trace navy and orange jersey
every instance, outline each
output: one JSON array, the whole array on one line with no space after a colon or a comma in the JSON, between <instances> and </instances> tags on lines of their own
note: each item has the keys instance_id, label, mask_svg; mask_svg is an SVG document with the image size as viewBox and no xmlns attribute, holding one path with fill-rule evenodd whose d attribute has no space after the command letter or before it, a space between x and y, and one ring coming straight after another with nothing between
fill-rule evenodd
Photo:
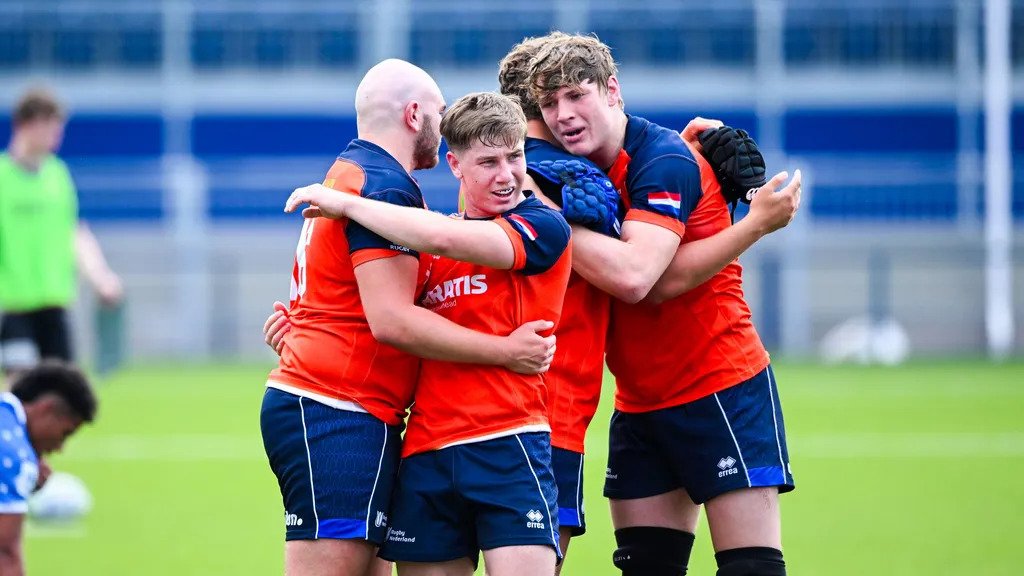
<instances>
[{"instance_id":1,"label":"navy and orange jersey","mask_svg":"<svg viewBox=\"0 0 1024 576\"><path fill-rule=\"evenodd\" d=\"M613 299L606 360L617 382L616 409L625 412L646 412L690 402L745 381L762 371L770 361L751 320L751 313L742 293L741 268L735 260L702 285L658 306L642 303L629 305ZM678 234L684 243L708 237L732 225L730 215L711 167L681 139L680 134L631 115L627 123L624 147L608 173L627 206L626 220L638 220L663 227Z\"/></svg>"},{"instance_id":2,"label":"navy and orange jersey","mask_svg":"<svg viewBox=\"0 0 1024 576\"><path fill-rule=\"evenodd\" d=\"M575 273L571 273L560 322L555 332L557 339L557 353L545 377L548 388L548 399L552 446L583 453L586 430L598 407L604 371L605 342L610 312L610 296ZM576 156L544 140L527 137L525 146L528 174L531 164L547 160L577 160L589 163L585 158ZM544 193L557 204L561 202L561 191L553 187L549 190L543 189L549 180L532 174Z\"/></svg>"},{"instance_id":3,"label":"navy and orange jersey","mask_svg":"<svg viewBox=\"0 0 1024 576\"><path fill-rule=\"evenodd\" d=\"M436 256L430 267L430 276L419 304L459 325L489 334L508 335L527 321L550 320L558 325L571 267L570 228L559 213L531 196L494 220L505 232L513 245L515 256L511 270L501 270ZM523 432L549 430L545 376L515 373L503 367L423 359L416 395L404 441L403 456Z\"/></svg>"},{"instance_id":4,"label":"navy and orange jersey","mask_svg":"<svg viewBox=\"0 0 1024 576\"><path fill-rule=\"evenodd\" d=\"M412 399L418 373L419 359L375 340L364 313L354 272L356 266L377 259L406 255L418 258L418 254L406 247L394 244L353 221L317 218L306 220L298 244L293 269L289 313L292 329L285 337L278 368L271 372L267 385L333 405L364 410L390 425L400 424ZM419 187L398 161L378 145L358 139L352 141L329 170L323 184L336 190L402 206L423 207L424 203Z\"/></svg>"}]
</instances>

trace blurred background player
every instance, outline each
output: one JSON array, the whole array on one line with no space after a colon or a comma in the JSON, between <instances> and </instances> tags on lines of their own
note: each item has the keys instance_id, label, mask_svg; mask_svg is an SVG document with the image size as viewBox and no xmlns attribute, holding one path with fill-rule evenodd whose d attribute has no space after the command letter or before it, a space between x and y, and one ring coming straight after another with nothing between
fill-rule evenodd
<instances>
[{"instance_id":1,"label":"blurred background player","mask_svg":"<svg viewBox=\"0 0 1024 576\"><path fill-rule=\"evenodd\" d=\"M472 575L481 549L489 575L553 574L558 553L556 485L552 474L546 388L542 376L517 374L501 367L423 360L403 450L403 459L391 513L391 528L380 555L397 561L400 575ZM308 201L305 216L349 217L400 244L433 254L430 277L420 303L427 309L465 326L500 334L510 332L524 319L546 319L549 331L558 322L570 270L569 227L561 216L521 189L525 178L524 141L527 123L518 104L508 97L492 93L473 93L460 98L447 112L440 127L449 147L448 163L465 193L466 211L461 220L338 194L318 184L297 190L287 202L287 212Z\"/></svg>"},{"instance_id":2,"label":"blurred background player","mask_svg":"<svg viewBox=\"0 0 1024 576\"><path fill-rule=\"evenodd\" d=\"M292 327L281 343L279 367L269 375L260 419L266 453L279 483L285 509L287 574L349 574L389 573L391 567L373 557L387 530L389 504L399 457L403 419L412 396L420 363L417 356L455 361L499 364L515 370L534 373L547 367L553 342L535 333L541 328L529 325L502 336L474 332L414 304L421 283L417 251L382 237L355 222L321 219L306 219L296 252L288 317ZM338 158L326 176L324 189L339 197L361 196L416 209L424 207L419 188L409 173L436 165L440 139L439 124L446 105L438 86L425 71L401 60L386 60L368 70L355 94L359 135Z\"/></svg>"},{"instance_id":3,"label":"blurred background player","mask_svg":"<svg viewBox=\"0 0 1024 576\"><path fill-rule=\"evenodd\" d=\"M13 132L8 148L0 157L0 311L0 361L8 374L29 368L43 358L55 358L70 362L74 357L67 314L76 293L76 264L96 292L103 306L112 306L120 302L123 292L120 278L109 268L97 241L86 224L78 219L77 192L66 165L55 154L61 143L66 119L64 111L54 96L45 90L36 89L23 94L12 113Z\"/></svg>"},{"instance_id":4,"label":"blurred background player","mask_svg":"<svg viewBox=\"0 0 1024 576\"><path fill-rule=\"evenodd\" d=\"M20 575L25 573L22 549L22 539L24 519L29 507L28 500L33 491L44 483L49 472L41 460L41 456L62 450L65 441L85 423L94 421L97 408L97 400L85 376L71 365L55 360L48 360L15 376L12 382L11 391L0 394L0 454L4 464L0 469L0 574Z\"/></svg>"},{"instance_id":5,"label":"blurred background player","mask_svg":"<svg viewBox=\"0 0 1024 576\"><path fill-rule=\"evenodd\" d=\"M685 575L700 505L705 503L720 576L785 575L777 494L792 489L781 413L767 355L751 323L749 309L743 299L738 264L734 263L698 288L659 305L642 303L683 244L730 227L730 215L709 166L673 132L624 113L615 64L607 47L591 36L556 38L542 47L531 63L531 86L548 127L566 150L604 166L628 208L620 241L576 227L575 270L617 298L612 302L607 362L616 379L616 411L612 419L605 495L610 498L618 548L613 559L624 575ZM759 194L772 194L787 176L778 174ZM798 199L799 172L785 192ZM638 334L658 338L655 343Z\"/></svg>"},{"instance_id":6,"label":"blurred background player","mask_svg":"<svg viewBox=\"0 0 1024 576\"><path fill-rule=\"evenodd\" d=\"M556 331L560 348L546 376L552 432L552 462L559 489L560 545L564 556L571 538L586 532L583 497L584 440L587 428L597 408L603 379L605 344L610 308L609 295L591 284L574 272L570 277L562 319ZM568 220L573 221L572 211L563 209L563 182L543 164L574 162L583 166L587 174L572 184L578 188L590 183L613 192L614 199L609 210L610 219L621 218L617 195L603 172L587 159L570 154L560 147L546 124L529 87L530 62L540 48L552 40L569 38L565 33L555 31L543 37L529 38L514 46L500 63L499 80L501 92L518 96L527 119L528 130L525 148L528 172L545 198L564 211ZM742 222L708 238L681 245L667 270L654 289L656 297L671 298L704 282L718 272L764 235L786 225L795 214L796 205L785 201L782 195L762 195ZM683 131L683 137L698 146L697 135L702 130L721 126L721 122L696 118Z\"/></svg>"}]
</instances>

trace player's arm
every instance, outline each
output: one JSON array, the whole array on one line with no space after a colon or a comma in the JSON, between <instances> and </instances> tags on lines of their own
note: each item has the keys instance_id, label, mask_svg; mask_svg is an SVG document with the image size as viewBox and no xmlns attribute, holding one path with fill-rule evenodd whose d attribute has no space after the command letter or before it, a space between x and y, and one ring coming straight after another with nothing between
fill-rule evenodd
<instances>
[{"instance_id":1,"label":"player's arm","mask_svg":"<svg viewBox=\"0 0 1024 576\"><path fill-rule=\"evenodd\" d=\"M489 335L460 326L441 316L414 304L418 264L416 258L402 255L365 262L355 267L355 274L365 314L373 335L377 340L422 358L488 365L500 365L520 373L536 373L546 371L554 355L554 336L543 337L538 333L551 329L555 323L541 319L525 324L508 336Z\"/></svg>"},{"instance_id":2,"label":"player's arm","mask_svg":"<svg viewBox=\"0 0 1024 576\"><path fill-rule=\"evenodd\" d=\"M628 303L635 303L645 298L667 267L680 244L685 232L685 222L699 201L702 193L699 168L693 158L685 154L669 153L650 160L630 175L626 183L629 193L629 209L626 214L620 240L574 227L574 269L589 282L615 297Z\"/></svg>"},{"instance_id":3,"label":"player's arm","mask_svg":"<svg viewBox=\"0 0 1024 576\"><path fill-rule=\"evenodd\" d=\"M646 296L669 264L681 240L678 234L656 225L638 221L628 221L623 224L621 240L592 231L580 225L573 225L573 269L591 284L619 299L628 303L637 303Z\"/></svg>"},{"instance_id":4,"label":"player's arm","mask_svg":"<svg viewBox=\"0 0 1024 576\"><path fill-rule=\"evenodd\" d=\"M0 513L0 575L7 576L22 576L24 572L24 567L22 551L22 528L24 521L24 514L18 513Z\"/></svg>"},{"instance_id":5,"label":"player's arm","mask_svg":"<svg viewBox=\"0 0 1024 576\"><path fill-rule=\"evenodd\" d=\"M356 221L382 237L415 250L499 269L511 269L515 262L514 246L505 229L494 221L478 221L456 220L440 214L416 208L395 205L348 194L340 194L319 184L296 189L288 200L284 211L290 212L303 203L309 203L310 207L302 210L305 217L349 218Z\"/></svg>"},{"instance_id":6,"label":"player's arm","mask_svg":"<svg viewBox=\"0 0 1024 576\"><path fill-rule=\"evenodd\" d=\"M109 305L113 305L120 301L123 295L123 290L120 278L111 270L104 256L98 241L85 222L78 222L75 238L75 249L78 266L103 303Z\"/></svg>"},{"instance_id":7,"label":"player's arm","mask_svg":"<svg viewBox=\"0 0 1024 576\"><path fill-rule=\"evenodd\" d=\"M798 169L792 181L780 191L776 192L789 176L786 172L776 174L752 199L749 213L737 223L707 238L682 244L678 249L665 272L652 288L646 300L656 304L675 297L705 282L738 257L762 237L787 225L795 215L800 203L801 175Z\"/></svg>"}]
</instances>

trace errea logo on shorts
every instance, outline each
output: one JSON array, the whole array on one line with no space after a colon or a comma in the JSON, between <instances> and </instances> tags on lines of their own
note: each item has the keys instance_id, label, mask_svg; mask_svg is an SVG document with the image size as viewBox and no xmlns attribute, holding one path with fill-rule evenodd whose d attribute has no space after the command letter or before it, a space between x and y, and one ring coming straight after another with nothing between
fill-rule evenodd
<instances>
[{"instance_id":1,"label":"errea logo on shorts","mask_svg":"<svg viewBox=\"0 0 1024 576\"><path fill-rule=\"evenodd\" d=\"M300 526L303 524L303 520L296 514L290 514L285 510L284 517L286 527L289 526Z\"/></svg>"},{"instance_id":2,"label":"errea logo on shorts","mask_svg":"<svg viewBox=\"0 0 1024 576\"><path fill-rule=\"evenodd\" d=\"M543 522L545 516L539 511L530 509L526 514L528 522L526 524L527 528L545 529L545 526Z\"/></svg>"},{"instance_id":3,"label":"errea logo on shorts","mask_svg":"<svg viewBox=\"0 0 1024 576\"><path fill-rule=\"evenodd\" d=\"M719 460L717 465L720 470L718 474L719 478L738 473L738 469L734 467L737 461L729 455Z\"/></svg>"},{"instance_id":4,"label":"errea logo on shorts","mask_svg":"<svg viewBox=\"0 0 1024 576\"><path fill-rule=\"evenodd\" d=\"M387 525L388 517L381 511L377 511L375 519L374 526L379 528Z\"/></svg>"}]
</instances>

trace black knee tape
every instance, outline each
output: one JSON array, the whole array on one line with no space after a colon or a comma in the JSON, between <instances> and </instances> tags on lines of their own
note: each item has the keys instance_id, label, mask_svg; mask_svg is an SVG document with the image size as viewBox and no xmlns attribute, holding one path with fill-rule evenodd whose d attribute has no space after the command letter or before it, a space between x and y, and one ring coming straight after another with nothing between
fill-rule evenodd
<instances>
[{"instance_id":1,"label":"black knee tape","mask_svg":"<svg viewBox=\"0 0 1024 576\"><path fill-rule=\"evenodd\" d=\"M688 532L662 527L649 527L643 526L623 528L615 531L616 542L618 547L613 556L613 564L622 571L623 576L685 576L690 555L694 541L694 534Z\"/></svg>"},{"instance_id":2,"label":"black knee tape","mask_svg":"<svg viewBox=\"0 0 1024 576\"><path fill-rule=\"evenodd\" d=\"M721 551L715 554L716 560L718 565L717 576L786 576L786 570L782 552L778 549L767 547L748 547Z\"/></svg>"}]
</instances>

